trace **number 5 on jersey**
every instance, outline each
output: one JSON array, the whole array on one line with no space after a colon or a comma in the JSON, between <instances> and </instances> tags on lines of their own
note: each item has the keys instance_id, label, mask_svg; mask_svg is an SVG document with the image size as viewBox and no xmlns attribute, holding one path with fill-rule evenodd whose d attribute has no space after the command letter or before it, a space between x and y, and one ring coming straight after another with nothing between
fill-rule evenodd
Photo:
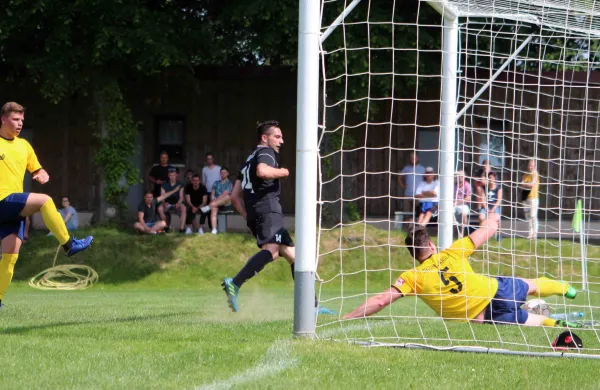
<instances>
[{"instance_id":1,"label":"number 5 on jersey","mask_svg":"<svg viewBox=\"0 0 600 390\"><path fill-rule=\"evenodd\" d=\"M455 282L456 287L451 288L450 291L452 294L456 294L462 291L463 286L461 282L455 277L457 276L450 276L447 280L444 274L450 269L446 267L443 269L439 270L439 272L441 280L445 286L448 286L451 282Z\"/></svg>"}]
</instances>

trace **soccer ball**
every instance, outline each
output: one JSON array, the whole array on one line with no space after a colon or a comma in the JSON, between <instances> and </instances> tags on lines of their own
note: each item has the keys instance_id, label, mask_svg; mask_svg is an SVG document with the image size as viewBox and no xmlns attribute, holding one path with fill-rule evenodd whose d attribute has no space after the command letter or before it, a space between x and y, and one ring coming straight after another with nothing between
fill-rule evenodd
<instances>
[{"instance_id":1,"label":"soccer ball","mask_svg":"<svg viewBox=\"0 0 600 390\"><path fill-rule=\"evenodd\" d=\"M523 305L523 309L524 309L531 313L543 315L549 317L551 313L550 306L547 302L541 299L533 299L528 301Z\"/></svg>"}]
</instances>

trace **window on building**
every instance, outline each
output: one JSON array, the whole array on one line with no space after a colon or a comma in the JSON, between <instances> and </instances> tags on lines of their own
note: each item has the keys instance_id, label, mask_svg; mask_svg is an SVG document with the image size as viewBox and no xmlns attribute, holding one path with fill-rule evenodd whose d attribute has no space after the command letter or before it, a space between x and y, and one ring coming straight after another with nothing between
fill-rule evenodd
<instances>
[{"instance_id":1,"label":"window on building","mask_svg":"<svg viewBox=\"0 0 600 390\"><path fill-rule=\"evenodd\" d=\"M157 146L156 157L157 163L160 152L165 151L169 154L169 158L170 164L174 165L185 164L185 150L184 146L185 132L185 121L183 117L160 117L156 119L157 131Z\"/></svg>"}]
</instances>

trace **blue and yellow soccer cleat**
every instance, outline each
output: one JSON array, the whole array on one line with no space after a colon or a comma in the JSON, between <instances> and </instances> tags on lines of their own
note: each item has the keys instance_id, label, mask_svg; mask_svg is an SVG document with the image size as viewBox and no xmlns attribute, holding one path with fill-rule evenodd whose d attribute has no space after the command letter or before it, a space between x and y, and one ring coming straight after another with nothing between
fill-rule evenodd
<instances>
[{"instance_id":1,"label":"blue and yellow soccer cleat","mask_svg":"<svg viewBox=\"0 0 600 390\"><path fill-rule=\"evenodd\" d=\"M239 288L233 282L231 278L225 278L222 283L223 289L227 295L227 299L229 306L233 312L237 312L238 308L237 297L239 292Z\"/></svg>"},{"instance_id":2,"label":"blue and yellow soccer cleat","mask_svg":"<svg viewBox=\"0 0 600 390\"><path fill-rule=\"evenodd\" d=\"M68 252L66 252L67 256L70 257L88 248L92 244L93 240L93 236L89 236L83 239L77 239L73 237L72 236L71 247Z\"/></svg>"}]
</instances>

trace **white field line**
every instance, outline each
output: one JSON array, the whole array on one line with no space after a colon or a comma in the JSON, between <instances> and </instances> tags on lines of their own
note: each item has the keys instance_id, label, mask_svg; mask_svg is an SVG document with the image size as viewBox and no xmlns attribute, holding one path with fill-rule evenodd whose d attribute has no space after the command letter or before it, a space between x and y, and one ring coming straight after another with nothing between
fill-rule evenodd
<instances>
[{"instance_id":1,"label":"white field line","mask_svg":"<svg viewBox=\"0 0 600 390\"><path fill-rule=\"evenodd\" d=\"M258 380L278 373L298 364L299 360L291 355L290 340L279 340L270 346L266 353L254 367L249 368L242 372L227 379L214 381L213 383L197 387L198 390L228 389L234 386Z\"/></svg>"}]
</instances>

